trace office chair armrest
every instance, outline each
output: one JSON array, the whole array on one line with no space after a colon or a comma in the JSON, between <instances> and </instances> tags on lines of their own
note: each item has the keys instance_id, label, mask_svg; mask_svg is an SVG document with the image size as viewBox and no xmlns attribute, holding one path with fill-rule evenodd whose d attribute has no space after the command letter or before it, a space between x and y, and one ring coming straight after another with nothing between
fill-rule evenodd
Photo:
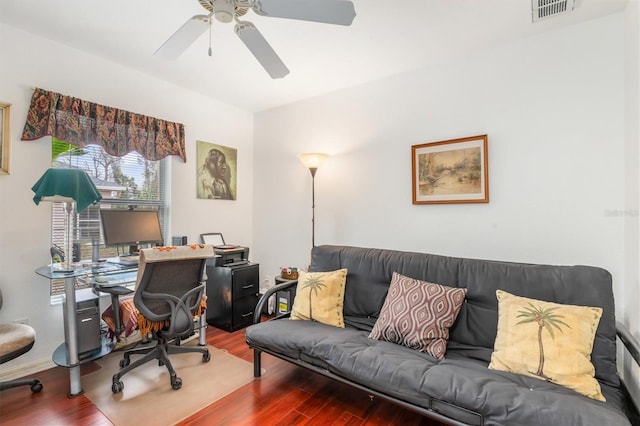
<instances>
[{"instance_id":1,"label":"office chair armrest","mask_svg":"<svg viewBox=\"0 0 640 426\"><path fill-rule=\"evenodd\" d=\"M115 286L103 287L97 284L95 285L94 286L95 290L101 292L114 295L125 295L130 294L134 292L134 290L123 286Z\"/></svg>"},{"instance_id":2,"label":"office chair armrest","mask_svg":"<svg viewBox=\"0 0 640 426\"><path fill-rule=\"evenodd\" d=\"M157 314L152 311L142 303L136 305L139 311L144 317L153 322L170 321L168 333L172 334L176 332L176 328L180 328L177 334L183 334L190 331L193 327L193 312L197 310L203 295L196 296L204 293L205 284L201 284L190 290L180 298L170 294L162 293L142 292L142 297L152 300L159 300L166 303L169 306L170 312L161 314ZM187 306L186 302L191 299L195 299L193 305Z\"/></svg>"}]
</instances>

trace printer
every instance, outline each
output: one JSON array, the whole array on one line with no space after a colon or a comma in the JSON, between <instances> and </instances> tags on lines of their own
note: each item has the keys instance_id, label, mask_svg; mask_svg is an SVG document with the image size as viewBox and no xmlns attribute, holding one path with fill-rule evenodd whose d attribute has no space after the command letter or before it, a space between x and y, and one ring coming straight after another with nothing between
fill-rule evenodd
<instances>
[{"instance_id":1,"label":"printer","mask_svg":"<svg viewBox=\"0 0 640 426\"><path fill-rule=\"evenodd\" d=\"M241 265L249 263L249 247L231 246L214 246L215 257L211 260L214 266L228 266L228 267ZM209 260L206 264L210 264Z\"/></svg>"},{"instance_id":2,"label":"printer","mask_svg":"<svg viewBox=\"0 0 640 426\"><path fill-rule=\"evenodd\" d=\"M202 243L213 245L215 256L214 258L207 261L207 265L212 266L230 266L228 267L243 265L249 263L249 248L235 245L229 245L225 243L223 235L220 233L208 233L200 235Z\"/></svg>"}]
</instances>

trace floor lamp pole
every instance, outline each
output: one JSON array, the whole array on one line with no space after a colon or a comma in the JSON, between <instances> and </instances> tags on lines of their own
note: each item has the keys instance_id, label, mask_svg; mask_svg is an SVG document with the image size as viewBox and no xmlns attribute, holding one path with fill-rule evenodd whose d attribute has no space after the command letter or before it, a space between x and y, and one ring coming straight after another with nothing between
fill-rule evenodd
<instances>
[{"instance_id":1,"label":"floor lamp pole","mask_svg":"<svg viewBox=\"0 0 640 426\"><path fill-rule=\"evenodd\" d=\"M65 201L64 206L66 213L65 228L64 239L65 237L64 248L64 254L65 258L63 263L61 266L63 271L73 271L72 261L73 251L71 244L71 223L73 219L74 205L74 201Z\"/></svg>"},{"instance_id":2,"label":"floor lamp pole","mask_svg":"<svg viewBox=\"0 0 640 426\"><path fill-rule=\"evenodd\" d=\"M312 250L315 246L315 175L317 170L322 163L328 156L327 154L319 153L307 153L303 154L299 154L298 157L302 162L309 170L311 174L312 178L312 233L311 237L312 243Z\"/></svg>"},{"instance_id":3,"label":"floor lamp pole","mask_svg":"<svg viewBox=\"0 0 640 426\"><path fill-rule=\"evenodd\" d=\"M309 168L312 178L312 236L311 234L312 240L312 248L315 247L315 174L317 170L317 168Z\"/></svg>"}]
</instances>

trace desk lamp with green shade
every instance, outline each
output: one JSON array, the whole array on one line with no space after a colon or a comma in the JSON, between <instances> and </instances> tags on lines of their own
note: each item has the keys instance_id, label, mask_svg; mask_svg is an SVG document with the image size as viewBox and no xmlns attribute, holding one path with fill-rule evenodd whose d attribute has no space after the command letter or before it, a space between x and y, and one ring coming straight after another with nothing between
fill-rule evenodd
<instances>
[{"instance_id":1,"label":"desk lamp with green shade","mask_svg":"<svg viewBox=\"0 0 640 426\"><path fill-rule=\"evenodd\" d=\"M66 214L65 225L65 230L64 261L59 265L55 266L56 271L73 271L73 265L71 261L72 254L71 241L71 224L74 211L80 212L90 205L98 203L102 197L92 180L85 171L77 169L54 168L50 168L43 175L34 185L31 189L35 194L33 200L37 206L41 201L54 202L64 202ZM76 209L73 208L75 203Z\"/></svg>"}]
</instances>

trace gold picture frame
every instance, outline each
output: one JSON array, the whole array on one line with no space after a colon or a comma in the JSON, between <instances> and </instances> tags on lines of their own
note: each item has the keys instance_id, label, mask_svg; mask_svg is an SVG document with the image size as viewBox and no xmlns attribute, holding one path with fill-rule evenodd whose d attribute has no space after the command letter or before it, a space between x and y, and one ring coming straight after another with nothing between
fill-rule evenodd
<instances>
[{"instance_id":1,"label":"gold picture frame","mask_svg":"<svg viewBox=\"0 0 640 426\"><path fill-rule=\"evenodd\" d=\"M412 146L412 182L413 204L477 203L489 203L487 135L480 135L471 137L421 144Z\"/></svg>"},{"instance_id":2,"label":"gold picture frame","mask_svg":"<svg viewBox=\"0 0 640 426\"><path fill-rule=\"evenodd\" d=\"M0 175L6 175L10 174L10 104L0 102Z\"/></svg>"}]
</instances>

